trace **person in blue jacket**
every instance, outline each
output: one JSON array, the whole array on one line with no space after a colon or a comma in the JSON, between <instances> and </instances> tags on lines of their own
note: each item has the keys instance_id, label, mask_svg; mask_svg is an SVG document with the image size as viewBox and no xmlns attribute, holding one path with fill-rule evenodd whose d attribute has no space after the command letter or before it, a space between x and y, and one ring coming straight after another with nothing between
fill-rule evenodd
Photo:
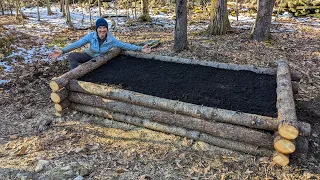
<instances>
[{"instance_id":1,"label":"person in blue jacket","mask_svg":"<svg viewBox=\"0 0 320 180\"><path fill-rule=\"evenodd\" d=\"M76 68L79 64L84 63L90 60L95 57L99 56L108 52L111 48L116 47L126 50L135 51L141 51L145 53L150 53L151 49L147 45L143 46L138 46L122 42L114 37L108 30L108 25L107 21L103 18L99 18L96 22L96 31L91 32L79 40L61 49L55 50L48 55L49 59L55 59L61 56L62 54L70 52L87 44L90 43L90 47L84 50L84 52L74 52L69 54L68 58L70 69Z\"/></svg>"}]
</instances>

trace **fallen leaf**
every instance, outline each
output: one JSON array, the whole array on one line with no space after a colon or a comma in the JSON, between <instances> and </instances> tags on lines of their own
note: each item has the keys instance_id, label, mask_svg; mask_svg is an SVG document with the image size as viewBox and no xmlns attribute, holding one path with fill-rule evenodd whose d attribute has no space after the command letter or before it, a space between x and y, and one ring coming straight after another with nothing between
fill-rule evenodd
<instances>
[{"instance_id":1,"label":"fallen leaf","mask_svg":"<svg viewBox=\"0 0 320 180\"><path fill-rule=\"evenodd\" d=\"M20 156L25 155L27 148L26 146L22 146L22 148L18 151L17 156Z\"/></svg>"}]
</instances>

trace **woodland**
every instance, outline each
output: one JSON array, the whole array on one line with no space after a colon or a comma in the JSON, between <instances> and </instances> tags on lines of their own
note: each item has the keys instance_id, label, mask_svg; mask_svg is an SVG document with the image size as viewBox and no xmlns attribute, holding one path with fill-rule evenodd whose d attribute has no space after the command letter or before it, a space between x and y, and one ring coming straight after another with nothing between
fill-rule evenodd
<instances>
[{"instance_id":1,"label":"woodland","mask_svg":"<svg viewBox=\"0 0 320 180\"><path fill-rule=\"evenodd\" d=\"M0 0L0 179L146 179L320 179L320 25L320 0L229 0L140 0ZM272 157L251 155L214 146L204 142L168 133L164 133L72 110L57 116L54 105L50 99L51 90L48 83L53 79L69 71L67 54L55 60L48 59L48 55L53 49L62 48L95 30L94 23L98 17L103 17L108 21L110 32L121 41L138 45L148 44L152 49L151 54L200 60L268 68L275 68L280 59L287 61L290 69L300 73L302 77L298 83L298 92L294 96L298 121L310 123L312 130L308 138L309 148L304 156L292 156L288 166L279 166L272 163Z\"/></svg>"}]
</instances>

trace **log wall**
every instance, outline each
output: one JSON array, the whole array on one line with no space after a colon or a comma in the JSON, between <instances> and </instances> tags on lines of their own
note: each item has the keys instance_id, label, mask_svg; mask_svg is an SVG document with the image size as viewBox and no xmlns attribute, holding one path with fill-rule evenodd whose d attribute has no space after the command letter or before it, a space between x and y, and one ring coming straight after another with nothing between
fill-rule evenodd
<instances>
[{"instance_id":1,"label":"log wall","mask_svg":"<svg viewBox=\"0 0 320 180\"><path fill-rule=\"evenodd\" d=\"M311 131L310 124L298 121L295 114L293 91L297 91L298 82L301 78L300 74L296 72L290 72L289 67L285 61L279 61L277 69L263 68L259 68L252 66L248 66L187 59L132 52L126 52L123 54L143 58L180 63L193 64L233 70L245 70L263 74L277 75L277 98L278 118L269 117L246 113L237 112L223 109L208 107L161 98L121 89L109 86L75 80L78 78L100 66L120 54L120 49L113 49L110 53L95 60L87 62L73 70L51 81L50 86L52 90L51 99L55 103L56 115L62 116L66 110L71 109L147 128L154 130L202 141L216 146L254 155L273 157L273 163L283 166L287 165L290 161L288 154L294 153L297 148L300 154L305 147L298 147L302 144L306 146L306 138L300 138L300 136L309 136Z\"/></svg>"}]
</instances>

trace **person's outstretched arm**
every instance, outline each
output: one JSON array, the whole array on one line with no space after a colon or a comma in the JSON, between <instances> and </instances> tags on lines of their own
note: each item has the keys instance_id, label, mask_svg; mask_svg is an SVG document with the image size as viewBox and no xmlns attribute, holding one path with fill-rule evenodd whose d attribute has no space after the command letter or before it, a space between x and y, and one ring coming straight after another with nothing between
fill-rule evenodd
<instances>
[{"instance_id":1,"label":"person's outstretched arm","mask_svg":"<svg viewBox=\"0 0 320 180\"><path fill-rule=\"evenodd\" d=\"M125 50L134 51L141 51L145 53L150 53L151 51L151 49L147 46L149 45L139 46L133 44L125 43L117 39L114 39L115 43L115 46Z\"/></svg>"},{"instance_id":2,"label":"person's outstretched arm","mask_svg":"<svg viewBox=\"0 0 320 180\"><path fill-rule=\"evenodd\" d=\"M88 34L79 40L75 42L70 44L67 46L61 49L55 50L54 50L47 56L51 59L55 59L59 57L64 53L67 53L71 51L81 47L85 45L90 42L91 34L90 32L89 34Z\"/></svg>"}]
</instances>

